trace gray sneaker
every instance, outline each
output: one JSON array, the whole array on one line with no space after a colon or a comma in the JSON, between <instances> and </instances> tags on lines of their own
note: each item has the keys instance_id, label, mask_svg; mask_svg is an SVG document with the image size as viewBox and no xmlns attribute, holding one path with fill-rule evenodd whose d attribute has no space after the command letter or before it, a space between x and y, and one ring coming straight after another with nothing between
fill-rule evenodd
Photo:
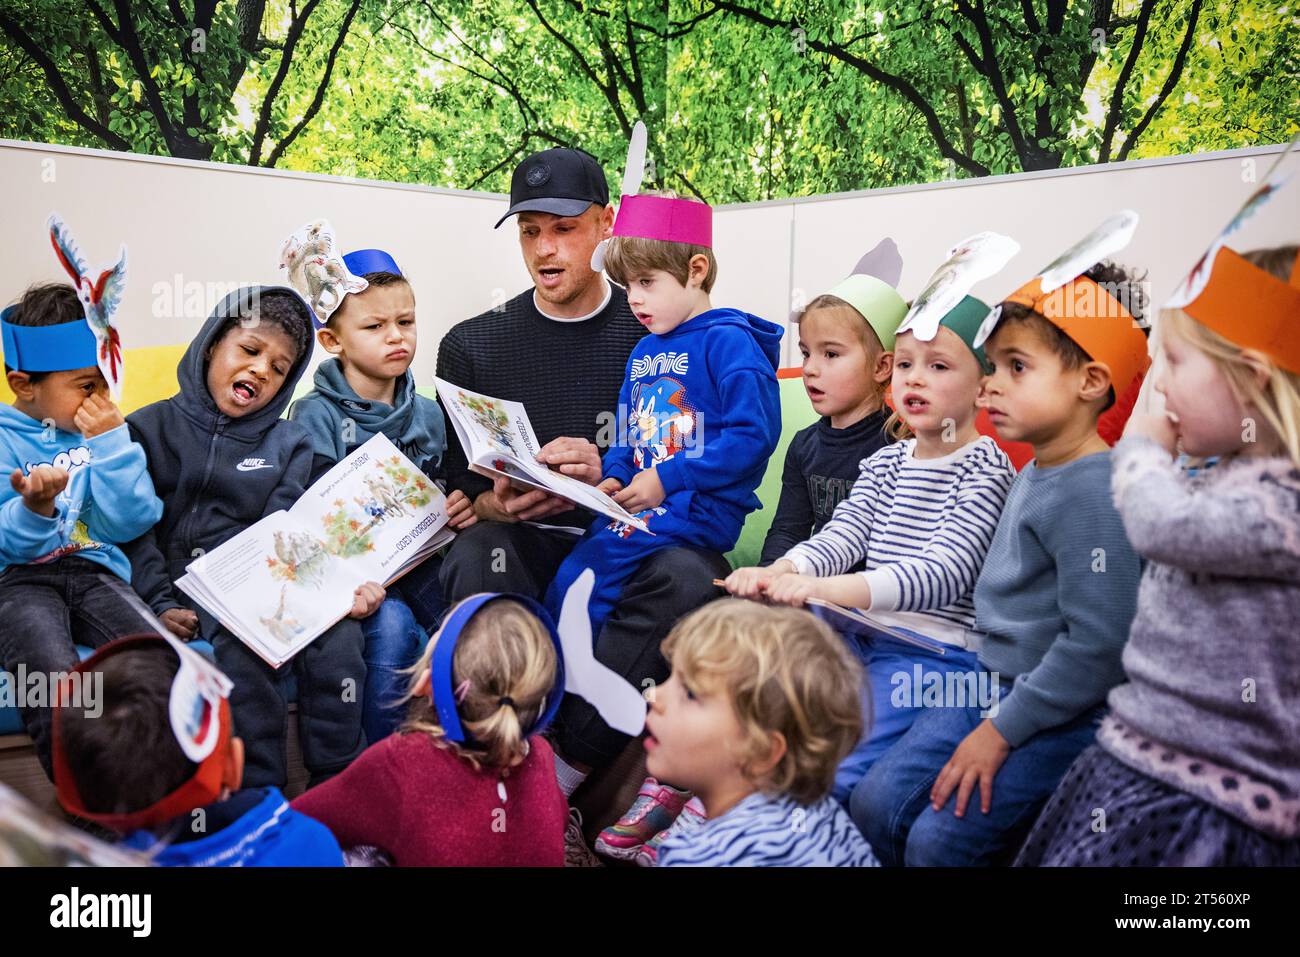
<instances>
[{"instance_id":1,"label":"gray sneaker","mask_svg":"<svg viewBox=\"0 0 1300 957\"><path fill-rule=\"evenodd\" d=\"M569 820L565 830L565 867L604 867L602 863L587 845L583 833L583 822L580 810L570 807L569 812Z\"/></svg>"}]
</instances>

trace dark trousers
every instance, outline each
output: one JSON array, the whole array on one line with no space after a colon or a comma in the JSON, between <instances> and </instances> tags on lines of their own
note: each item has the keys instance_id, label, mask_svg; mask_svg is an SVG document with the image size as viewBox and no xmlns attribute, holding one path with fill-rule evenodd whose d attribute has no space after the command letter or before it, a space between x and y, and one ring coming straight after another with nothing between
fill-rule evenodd
<instances>
[{"instance_id":1,"label":"dark trousers","mask_svg":"<svg viewBox=\"0 0 1300 957\"><path fill-rule=\"evenodd\" d=\"M728 576L731 567L718 552L688 547L673 547L651 554L629 579L595 640L595 657L639 689L666 681L670 670L659 649L674 622L721 594L711 580ZM442 578L446 600L451 604L480 591L513 592L540 600L561 565L579 538L526 525L481 521L456 537L443 564ZM610 728L585 700L566 694L552 731L558 750L565 759L601 769L614 761L630 740L628 736Z\"/></svg>"},{"instance_id":2,"label":"dark trousers","mask_svg":"<svg viewBox=\"0 0 1300 957\"><path fill-rule=\"evenodd\" d=\"M0 667L14 675L21 664L29 675L38 672L47 675L70 671L80 661L74 644L96 648L118 638L153 632L152 626L119 594L117 588L130 589L102 564L77 556L68 556L46 564L10 566L0 577ZM51 749L52 710L48 707L22 707L21 717L45 772L52 777Z\"/></svg>"},{"instance_id":3,"label":"dark trousers","mask_svg":"<svg viewBox=\"0 0 1300 957\"><path fill-rule=\"evenodd\" d=\"M340 771L364 750L365 742L362 725L366 669L363 657L363 637L359 622L346 617L318 637L277 671L223 627L212 638L217 664L234 683L230 700L236 734L243 740L245 751L244 787L284 787L287 779L286 742L290 676L296 680L299 736L306 767L314 784Z\"/></svg>"}]
</instances>

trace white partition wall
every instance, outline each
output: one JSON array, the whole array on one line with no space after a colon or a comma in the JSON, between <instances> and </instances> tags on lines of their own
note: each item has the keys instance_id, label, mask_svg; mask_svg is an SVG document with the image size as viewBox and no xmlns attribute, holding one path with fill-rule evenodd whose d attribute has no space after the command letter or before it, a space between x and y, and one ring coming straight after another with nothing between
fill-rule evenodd
<instances>
[{"instance_id":1,"label":"white partition wall","mask_svg":"<svg viewBox=\"0 0 1300 957\"><path fill-rule=\"evenodd\" d=\"M384 246L396 255L416 289L421 338L415 369L420 385L430 384L439 338L454 324L512 296L529 285L512 225L491 228L507 205L501 196L0 140L0 182L5 183L4 229L0 231L0 299L9 303L33 280L62 278L43 232L49 212L60 211L92 264L108 261L126 241L130 272L122 322L127 348L181 345L193 335L217 298L238 283L276 281L278 245L293 228L323 215L333 222L344 247ZM1147 270L1156 302L1162 300L1206 243L1264 174L1282 147L1263 147L1239 151L716 208L715 245L721 268L713 299L784 323L791 308L839 281L864 251L886 234L896 239L904 258L902 292L914 296L950 244L984 228L1005 232L1020 241L1023 250L1002 274L976 287L976 294L996 301L1115 209L1131 206L1143 217L1133 244L1119 258ZM1238 245L1245 248L1300 240L1300 185L1293 184L1243 230ZM787 336L785 364L797 364L797 350Z\"/></svg>"},{"instance_id":2,"label":"white partition wall","mask_svg":"<svg viewBox=\"0 0 1300 957\"><path fill-rule=\"evenodd\" d=\"M719 272L714 298L783 323L794 305L802 304L842 279L860 256L883 236L893 236L905 261L900 289L907 298L915 295L954 242L981 230L997 230L1015 238L1023 249L1001 274L978 285L973 293L991 302L1000 299L1114 211L1128 206L1142 216L1133 243L1116 259L1146 270L1154 302L1162 302L1215 234L1262 179L1283 147L1265 147L1204 155L828 196L719 208L715 227ZM1253 218L1233 242L1241 249L1300 242L1300 184L1293 183ZM786 336L784 363L799 362L793 337ZM1300 171L1300 158L1294 154L1284 161L1294 173Z\"/></svg>"},{"instance_id":3,"label":"white partition wall","mask_svg":"<svg viewBox=\"0 0 1300 957\"><path fill-rule=\"evenodd\" d=\"M35 279L64 279L44 233L50 211L61 213L87 259L96 266L116 256L120 242L128 246L128 284L120 321L126 347L175 346L191 339L216 301L235 284L285 281L277 259L281 241L298 226L322 216L331 220L344 249L379 246L392 252L416 289L420 342L415 370L422 384L431 384L438 340L455 323L504 301L529 285L513 228L492 229L508 204L500 194L452 191L214 164L0 141L0 182L5 183L4 229L0 231L0 298L7 304Z\"/></svg>"}]
</instances>

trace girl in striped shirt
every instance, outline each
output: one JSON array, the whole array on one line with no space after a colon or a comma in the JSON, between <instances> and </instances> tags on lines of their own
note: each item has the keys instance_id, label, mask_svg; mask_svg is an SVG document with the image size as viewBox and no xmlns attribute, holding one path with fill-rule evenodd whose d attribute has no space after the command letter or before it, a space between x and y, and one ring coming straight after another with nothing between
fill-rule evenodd
<instances>
[{"instance_id":1,"label":"girl in striped shirt","mask_svg":"<svg viewBox=\"0 0 1300 957\"><path fill-rule=\"evenodd\" d=\"M910 727L921 706L966 706L969 691L994 696L979 674L972 594L1015 471L993 440L977 433L974 416L986 359L971 343L990 307L968 295L935 326L906 320L896 339L892 391L896 411L890 423L897 440L863 461L859 480L820 532L768 567L739 569L726 580L731 594L798 606L813 598L869 610L874 619L934 638L939 649L931 651L886 637L846 637L867 668L870 698L863 707L873 718L867 734L837 772L834 794L842 802L878 757ZM862 560L866 571L845 574Z\"/></svg>"}]
</instances>

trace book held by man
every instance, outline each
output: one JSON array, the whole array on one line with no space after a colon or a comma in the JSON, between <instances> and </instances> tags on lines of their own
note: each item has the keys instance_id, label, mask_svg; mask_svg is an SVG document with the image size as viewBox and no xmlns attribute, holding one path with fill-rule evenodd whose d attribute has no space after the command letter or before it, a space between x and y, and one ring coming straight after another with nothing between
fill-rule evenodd
<instances>
[{"instance_id":1,"label":"book held by man","mask_svg":"<svg viewBox=\"0 0 1300 957\"><path fill-rule=\"evenodd\" d=\"M273 513L189 564L176 585L273 667L279 667L352 610L355 589L369 580L389 585L455 537L449 526L444 493L381 433L371 438L318 479L290 509Z\"/></svg>"},{"instance_id":2,"label":"book held by man","mask_svg":"<svg viewBox=\"0 0 1300 957\"><path fill-rule=\"evenodd\" d=\"M522 404L480 394L435 377L436 388L463 448L471 470L491 478L503 476L518 484L550 493L638 530L651 534L643 520L624 509L608 495L580 480L551 469L536 460L536 456L541 447Z\"/></svg>"}]
</instances>

